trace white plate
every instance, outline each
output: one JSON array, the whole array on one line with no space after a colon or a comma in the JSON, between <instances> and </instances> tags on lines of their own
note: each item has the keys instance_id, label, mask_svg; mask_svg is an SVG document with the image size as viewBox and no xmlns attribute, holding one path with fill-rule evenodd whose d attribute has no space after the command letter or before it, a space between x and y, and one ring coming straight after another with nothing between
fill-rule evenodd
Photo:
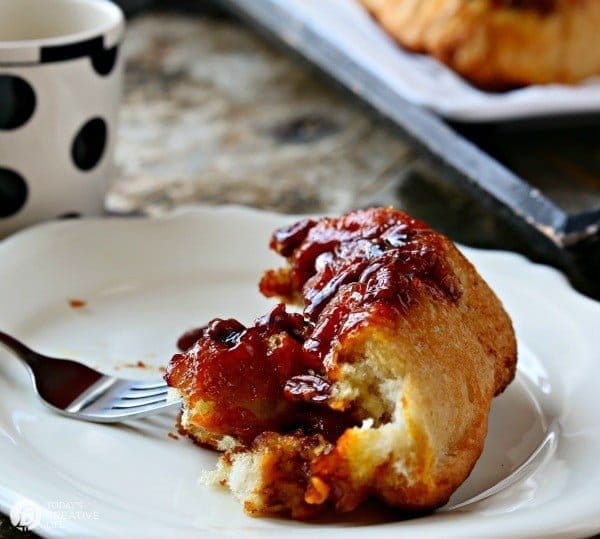
<instances>
[{"instance_id":1,"label":"white plate","mask_svg":"<svg viewBox=\"0 0 600 539\"><path fill-rule=\"evenodd\" d=\"M517 255L463 249L503 300L515 323L520 346L518 379L494 402L485 452L469 479L453 497L451 504L466 502L508 477L505 488L481 501L468 503L461 508L399 523L372 506L355 515L310 523L248 518L227 491L197 484L201 471L213 468L217 456L182 439L169 438L175 416L161 416L119 427L76 422L49 412L35 399L24 369L4 349L0 353L0 509L8 514L24 497L36 504L28 515L42 519L35 531L50 537L158 538L275 537L284 536L362 538L524 536L585 536L600 531L600 396L600 355L599 351L600 305L573 292L557 271L531 264ZM44 353L81 359L108 372L139 377L158 377L158 367L167 364L179 333L218 314L236 316L247 322L272 304L259 296L256 284L262 270L279 262L266 248L270 232L288 218L236 208L191 210L166 219L147 220L119 219L51 223L26 231L0 243L0 326ZM149 365L149 369L116 369L139 360ZM87 300L85 309L71 309L68 299ZM516 475L512 474L534 454L529 464Z\"/></svg>"},{"instance_id":2,"label":"white plate","mask_svg":"<svg viewBox=\"0 0 600 539\"><path fill-rule=\"evenodd\" d=\"M490 93L478 89L432 57L409 52L401 48L385 33L356 0L265 0L272 5L271 11L281 12L280 16L293 21L283 38L293 45L302 39L303 28L309 28L346 58L383 82L393 92L414 103L425 106L447 118L468 122L495 121L562 114L600 111L600 78L596 77L577 85L536 85L501 93ZM252 10L253 0L234 0L246 9Z\"/></svg>"}]
</instances>

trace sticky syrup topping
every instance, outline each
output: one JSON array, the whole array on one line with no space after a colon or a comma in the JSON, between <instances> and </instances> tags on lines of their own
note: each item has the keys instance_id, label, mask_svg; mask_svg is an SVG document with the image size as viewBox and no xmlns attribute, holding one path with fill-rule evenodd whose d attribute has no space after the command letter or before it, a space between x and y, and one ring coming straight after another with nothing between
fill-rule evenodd
<instances>
[{"instance_id":1,"label":"sticky syrup topping","mask_svg":"<svg viewBox=\"0 0 600 539\"><path fill-rule=\"evenodd\" d=\"M461 296L460 283L445 260L446 240L422 222L392 208L378 208L352 212L340 218L302 221L274 233L270 247L288 259L291 268L290 277L292 290L300 291L305 301L304 316L316 325L305 346L323 359L336 341L341 339L371 314L376 305L383 315L408 309L424 290L443 301L456 302ZM261 292L268 297L287 297L291 285L280 280L275 272L267 272L260 283Z\"/></svg>"},{"instance_id":2,"label":"sticky syrup topping","mask_svg":"<svg viewBox=\"0 0 600 539\"><path fill-rule=\"evenodd\" d=\"M459 281L445 260L446 240L423 223L393 209L373 209L353 212L337 219L305 220L275 231L270 246L289 261L290 271L284 280L279 272L267 272L260 283L260 290L268 297L302 293L305 303L303 315L288 313L282 304L247 328L236 320L213 320L207 326L186 334L178 341L183 353L174 355L166 375L169 385L183 390L190 398L212 402L213 415L204 411L203 425L213 431L236 436L248 443L258 434L267 430L286 431L300 430L307 434L320 433L331 440L354 422L351 412L336 412L326 407L331 387L322 362L336 344L373 315L388 318L408 309L423 294L432 295L441 301L454 302L460 298L461 290Z\"/></svg>"}]
</instances>

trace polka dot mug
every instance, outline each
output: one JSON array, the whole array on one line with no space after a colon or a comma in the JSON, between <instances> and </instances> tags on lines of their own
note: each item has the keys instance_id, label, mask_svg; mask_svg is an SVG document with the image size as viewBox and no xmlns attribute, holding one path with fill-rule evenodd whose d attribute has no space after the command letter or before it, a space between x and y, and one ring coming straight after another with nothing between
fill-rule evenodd
<instances>
[{"instance_id":1,"label":"polka dot mug","mask_svg":"<svg viewBox=\"0 0 600 539\"><path fill-rule=\"evenodd\" d=\"M102 212L106 185L111 170L122 81L122 63L119 51L124 31L124 18L119 8L108 0L0 0L0 237L37 222L63 216L98 214Z\"/></svg>"}]
</instances>

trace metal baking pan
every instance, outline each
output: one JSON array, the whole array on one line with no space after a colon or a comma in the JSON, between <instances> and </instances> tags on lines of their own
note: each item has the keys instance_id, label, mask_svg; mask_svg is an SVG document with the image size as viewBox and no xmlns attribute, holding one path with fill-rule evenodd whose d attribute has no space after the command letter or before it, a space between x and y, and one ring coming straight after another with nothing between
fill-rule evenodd
<instances>
[{"instance_id":1,"label":"metal baking pan","mask_svg":"<svg viewBox=\"0 0 600 539\"><path fill-rule=\"evenodd\" d=\"M219 0L219 4L252 23L268 36L273 37L314 64L397 126L416 146L445 167L448 181L457 183L505 218L524 236L544 260L551 261L565 270L580 288L593 296L600 297L600 163L597 158L600 139L600 117L593 115L566 116L488 124L449 123L425 108L411 103L382 80L366 70L342 49L286 10L286 3L273 0ZM566 147L563 140L571 141Z\"/></svg>"}]
</instances>

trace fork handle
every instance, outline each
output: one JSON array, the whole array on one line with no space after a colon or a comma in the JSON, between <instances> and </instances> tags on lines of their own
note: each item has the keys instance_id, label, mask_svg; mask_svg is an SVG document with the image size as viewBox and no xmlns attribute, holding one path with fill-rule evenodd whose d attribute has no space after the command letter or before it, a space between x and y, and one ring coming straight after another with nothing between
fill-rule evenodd
<instances>
[{"instance_id":1,"label":"fork handle","mask_svg":"<svg viewBox=\"0 0 600 539\"><path fill-rule=\"evenodd\" d=\"M8 348L18 357L31 367L37 362L38 354L13 337L1 331L0 332L0 344L4 345Z\"/></svg>"}]
</instances>

